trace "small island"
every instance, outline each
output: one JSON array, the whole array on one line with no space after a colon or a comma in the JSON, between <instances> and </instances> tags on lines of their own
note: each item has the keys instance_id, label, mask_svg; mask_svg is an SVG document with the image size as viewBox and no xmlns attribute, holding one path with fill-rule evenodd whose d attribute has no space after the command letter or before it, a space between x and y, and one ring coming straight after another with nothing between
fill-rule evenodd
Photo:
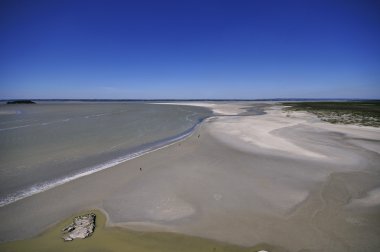
<instances>
[{"instance_id":1,"label":"small island","mask_svg":"<svg viewBox=\"0 0 380 252\"><path fill-rule=\"evenodd\" d=\"M36 103L30 100L16 100L12 101L8 101L7 104L36 104Z\"/></svg>"}]
</instances>

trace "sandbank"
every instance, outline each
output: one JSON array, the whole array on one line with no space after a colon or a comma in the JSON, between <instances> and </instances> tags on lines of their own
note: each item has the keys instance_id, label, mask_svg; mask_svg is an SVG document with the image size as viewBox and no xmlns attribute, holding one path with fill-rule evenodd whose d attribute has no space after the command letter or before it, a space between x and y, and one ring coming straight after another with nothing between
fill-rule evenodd
<instances>
[{"instance_id":1,"label":"sandbank","mask_svg":"<svg viewBox=\"0 0 380 252\"><path fill-rule=\"evenodd\" d=\"M380 143L380 129L376 128L332 125L321 122L310 114L301 112L283 112L279 106L271 106L265 115L253 116L239 116L243 104L234 104L228 109L228 103L225 108L216 113L235 116L217 116L207 120L199 126L192 136L180 142L110 168L79 179L0 208L0 237L2 241L30 238L37 235L61 220L87 209L100 209L107 214L109 227L124 227L138 231L171 232L211 239L247 247L265 243L292 251L375 251L380 249L380 210L377 197L380 186L380 156L378 150Z\"/></svg>"}]
</instances>

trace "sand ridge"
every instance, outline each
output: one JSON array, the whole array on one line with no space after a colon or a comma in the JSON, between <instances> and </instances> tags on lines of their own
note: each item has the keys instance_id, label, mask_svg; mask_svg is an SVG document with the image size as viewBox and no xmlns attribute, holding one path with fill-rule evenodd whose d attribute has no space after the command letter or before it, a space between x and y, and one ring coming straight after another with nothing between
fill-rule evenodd
<instances>
[{"instance_id":1,"label":"sand ridge","mask_svg":"<svg viewBox=\"0 0 380 252\"><path fill-rule=\"evenodd\" d=\"M239 141L239 140L252 145L254 145L267 151L286 152L286 155L292 154L293 155L300 155L319 159L327 157L324 154L313 152L305 148L298 146L288 139L282 137L273 133L273 132L282 128L294 126L299 124L306 123L306 120L301 118L290 120L282 115L281 107L274 107L266 111L268 114L262 116L252 117L228 118L219 119L213 126L214 137L229 136ZM239 142L237 145L241 145Z\"/></svg>"},{"instance_id":2,"label":"sand ridge","mask_svg":"<svg viewBox=\"0 0 380 252\"><path fill-rule=\"evenodd\" d=\"M219 103L211 102L164 102L160 103L150 103L152 104L173 105L192 106L203 107L211 109L216 115L237 115L245 111L243 107L244 107L244 103L238 102L231 103L217 102Z\"/></svg>"},{"instance_id":3,"label":"sand ridge","mask_svg":"<svg viewBox=\"0 0 380 252\"><path fill-rule=\"evenodd\" d=\"M254 116L215 117L205 121L192 136L181 142L126 162L111 169L102 171L20 201L0 209L0 216L4 223L0 230L1 239L23 238L36 235L36 230L43 230L49 225L75 212L93 207L103 209L108 215L108 225L144 230L167 231L198 236L246 246L258 244L263 242L283 247L291 251L306 250L335 251L373 251L380 247L377 212L380 207L374 199L378 193L369 193L370 201L375 204L345 207L356 200L367 197L367 192L380 187L379 154L361 146L370 142L374 146L379 145L367 136L378 135L379 129L351 128L349 135L345 126L338 127L319 122L306 113L288 115L275 106L266 115ZM30 215L20 214L24 209L29 209ZM360 140L362 145L353 143ZM20 230L20 225L28 227ZM46 204L50 207L40 208ZM255 140L247 141L248 137Z\"/></svg>"}]
</instances>

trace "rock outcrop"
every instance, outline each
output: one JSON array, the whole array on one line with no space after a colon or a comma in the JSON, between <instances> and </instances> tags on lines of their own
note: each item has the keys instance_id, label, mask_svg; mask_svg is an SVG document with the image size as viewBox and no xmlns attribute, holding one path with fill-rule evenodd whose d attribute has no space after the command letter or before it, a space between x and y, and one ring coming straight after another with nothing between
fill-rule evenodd
<instances>
[{"instance_id":1,"label":"rock outcrop","mask_svg":"<svg viewBox=\"0 0 380 252\"><path fill-rule=\"evenodd\" d=\"M62 238L66 241L71 241L75 239L83 239L89 236L94 232L95 226L95 220L96 216L94 213L90 213L84 215L78 216L74 218L73 222L62 230L63 235Z\"/></svg>"}]
</instances>

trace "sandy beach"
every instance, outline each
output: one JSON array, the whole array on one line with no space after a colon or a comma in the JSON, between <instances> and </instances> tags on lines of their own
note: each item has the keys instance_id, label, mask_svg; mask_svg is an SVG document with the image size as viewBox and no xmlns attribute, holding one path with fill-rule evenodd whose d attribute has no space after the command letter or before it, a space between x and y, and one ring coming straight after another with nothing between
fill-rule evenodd
<instances>
[{"instance_id":1,"label":"sandy beach","mask_svg":"<svg viewBox=\"0 0 380 252\"><path fill-rule=\"evenodd\" d=\"M195 236L247 247L265 243L291 251L375 251L380 249L380 133L380 128L328 124L305 112L285 112L280 105L268 104L265 115L246 116L242 114L250 104L218 104L186 103L186 105L203 106L213 109L216 115L204 121L190 137L166 147L107 169L73 181L0 208L0 238L2 242L34 237L60 221L76 213L90 209L99 209L107 215L107 225L142 231L163 231Z\"/></svg>"}]
</instances>

